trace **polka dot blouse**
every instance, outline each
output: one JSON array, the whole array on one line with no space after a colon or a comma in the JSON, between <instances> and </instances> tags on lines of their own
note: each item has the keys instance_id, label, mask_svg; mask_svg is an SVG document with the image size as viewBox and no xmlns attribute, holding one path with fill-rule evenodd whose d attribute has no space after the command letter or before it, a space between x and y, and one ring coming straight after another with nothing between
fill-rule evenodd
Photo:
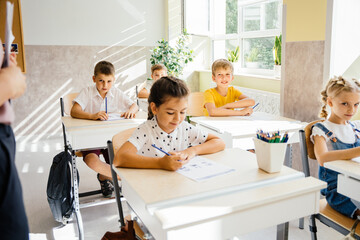
<instances>
[{"instance_id":1,"label":"polka dot blouse","mask_svg":"<svg viewBox=\"0 0 360 240\"><path fill-rule=\"evenodd\" d=\"M150 145L154 144L161 149L167 152L180 151L184 150L192 146L196 146L205 142L208 136L208 133L202 130L197 128L190 124L184 121L172 132L168 134L160 128L157 122L156 117L145 122L138 127L131 136L128 141L134 145L138 151L137 154L146 156L151 157L163 157L164 154Z\"/></svg>"}]
</instances>

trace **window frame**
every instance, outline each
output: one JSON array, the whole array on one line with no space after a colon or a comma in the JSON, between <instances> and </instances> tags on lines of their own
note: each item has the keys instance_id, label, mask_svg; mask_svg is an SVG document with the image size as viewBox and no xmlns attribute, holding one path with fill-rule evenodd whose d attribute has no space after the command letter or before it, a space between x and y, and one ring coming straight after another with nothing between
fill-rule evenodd
<instances>
[{"instance_id":1,"label":"window frame","mask_svg":"<svg viewBox=\"0 0 360 240\"><path fill-rule=\"evenodd\" d=\"M281 9L282 7L282 0L248 0L238 1L238 29L237 33L225 34L215 34L214 29L214 22L216 21L214 13L214 2L219 0L208 0L209 8L209 21L209 32L206 36L210 38L211 42L211 51L212 61L216 60L215 59L214 52L214 41L225 41L225 45L227 40L234 40L238 42L238 46L240 46L240 53L241 55L239 60L240 70L234 73L245 74L250 74L266 76L274 76L274 69L253 69L245 67L244 54L243 46L244 40L254 38L262 38L279 36L282 31L282 9L279 10L279 20L280 25L279 29L274 29L251 31L243 31L243 8L254 5L262 3L279 2ZM202 34L189 33L192 35L199 36L205 36ZM227 58L226 53L223 57ZM185 5L186 0L183 0ZM184 25L186 28L186 21ZM227 0L222 0L225 2ZM184 16L186 13L184 11Z\"/></svg>"}]
</instances>

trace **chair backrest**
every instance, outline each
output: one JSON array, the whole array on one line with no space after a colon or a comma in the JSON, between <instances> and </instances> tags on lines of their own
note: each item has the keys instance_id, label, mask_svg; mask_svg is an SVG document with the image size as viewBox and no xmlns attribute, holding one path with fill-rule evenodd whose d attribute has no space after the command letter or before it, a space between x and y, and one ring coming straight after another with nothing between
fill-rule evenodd
<instances>
[{"instance_id":1,"label":"chair backrest","mask_svg":"<svg viewBox=\"0 0 360 240\"><path fill-rule=\"evenodd\" d=\"M116 199L121 226L125 226L124 218L121 200L120 197L120 189L117 179L118 181L117 175L113 167L113 166L115 155L118 150L128 139L132 134L135 129L136 128L131 128L122 131L113 136L112 141L108 141L107 143L109 156L111 172L115 190Z\"/></svg>"},{"instance_id":2,"label":"chair backrest","mask_svg":"<svg viewBox=\"0 0 360 240\"><path fill-rule=\"evenodd\" d=\"M325 120L318 120L311 122L304 128L305 134L306 145L307 149L307 153L310 158L315 160L316 158L314 151L314 145L310 139L310 137L312 133L312 129L313 125L319 122L323 122Z\"/></svg>"},{"instance_id":3,"label":"chair backrest","mask_svg":"<svg viewBox=\"0 0 360 240\"><path fill-rule=\"evenodd\" d=\"M113 148L114 156L118 150L129 138L132 134L136 128L131 128L122 131L113 136L112 140Z\"/></svg>"},{"instance_id":4,"label":"chair backrest","mask_svg":"<svg viewBox=\"0 0 360 240\"><path fill-rule=\"evenodd\" d=\"M202 116L204 115L203 111L204 97L204 93L202 92L193 92L189 94L188 104L187 115L190 116Z\"/></svg>"},{"instance_id":5,"label":"chair backrest","mask_svg":"<svg viewBox=\"0 0 360 240\"><path fill-rule=\"evenodd\" d=\"M69 94L68 94L63 97L62 96L63 107L63 111L62 116L63 114L70 115L71 109L73 105L72 101L76 98L79 93L71 93Z\"/></svg>"},{"instance_id":6,"label":"chair backrest","mask_svg":"<svg viewBox=\"0 0 360 240\"><path fill-rule=\"evenodd\" d=\"M320 122L324 120L317 120L308 124L304 129L299 131L300 148L301 156L302 161L303 171L306 177L310 176L309 159L310 158L316 161L316 157L314 151L314 145L310 139L310 138L312 131L312 127L315 123Z\"/></svg>"}]
</instances>

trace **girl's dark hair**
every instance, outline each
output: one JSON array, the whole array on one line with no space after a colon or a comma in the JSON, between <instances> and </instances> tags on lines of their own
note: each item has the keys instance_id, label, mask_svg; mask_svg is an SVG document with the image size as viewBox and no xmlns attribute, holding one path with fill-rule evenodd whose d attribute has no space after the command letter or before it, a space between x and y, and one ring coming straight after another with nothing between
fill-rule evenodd
<instances>
[{"instance_id":1,"label":"girl's dark hair","mask_svg":"<svg viewBox=\"0 0 360 240\"><path fill-rule=\"evenodd\" d=\"M170 76L165 76L156 81L153 85L150 90L150 94L148 98L149 107L148 108L148 120L153 119L154 115L151 110L150 104L152 102L158 107L168 100L169 97L179 98L186 97L189 95L189 90L186 85L184 81L174 77Z\"/></svg>"}]
</instances>

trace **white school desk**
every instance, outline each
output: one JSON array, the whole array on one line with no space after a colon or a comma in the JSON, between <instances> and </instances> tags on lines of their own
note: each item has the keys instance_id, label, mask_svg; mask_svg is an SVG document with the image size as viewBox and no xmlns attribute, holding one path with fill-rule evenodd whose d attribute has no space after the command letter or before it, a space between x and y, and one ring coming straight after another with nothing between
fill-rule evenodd
<instances>
[{"instance_id":1,"label":"white school desk","mask_svg":"<svg viewBox=\"0 0 360 240\"><path fill-rule=\"evenodd\" d=\"M79 195L77 176L76 160L75 151L103 148L107 148L107 141L111 139L116 134L121 131L138 126L146 120L147 113L141 112L141 111L136 114L136 119L126 119L110 121L100 121L80 119L76 119L69 116L62 117L62 122L65 128L66 138L67 139L66 144L72 155L72 179L73 183L75 216L76 216L79 234L79 239L83 240L84 238L82 219L80 212Z\"/></svg>"},{"instance_id":2,"label":"white school desk","mask_svg":"<svg viewBox=\"0 0 360 240\"><path fill-rule=\"evenodd\" d=\"M326 183L311 177L305 178L303 173L284 166L279 173L270 174L258 169L255 154L234 147L214 154L203 156L219 163L232 167L236 170L225 175L215 177L202 182L196 182L176 172L153 169L142 169L114 168L122 180L122 192L128 203L156 240L204 239L215 240L228 239L232 237L283 223L319 212L320 189L326 187Z\"/></svg>"},{"instance_id":3,"label":"white school desk","mask_svg":"<svg viewBox=\"0 0 360 240\"><path fill-rule=\"evenodd\" d=\"M219 117L192 117L191 121L195 123L200 128L202 128L222 138L228 148L237 147L249 149L254 147L252 140L249 138L256 137L256 131L260 129L271 132L280 131L280 133L289 132L289 143L299 142L298 131L303 128L305 124L295 120L262 112L255 112L250 116L241 116ZM246 144L241 140L246 140Z\"/></svg>"},{"instance_id":4,"label":"white school desk","mask_svg":"<svg viewBox=\"0 0 360 240\"><path fill-rule=\"evenodd\" d=\"M69 116L62 117L62 121L65 127L66 134L68 142L71 146L73 150L80 150L102 148L107 148L107 141L119 132L137 126L145 121L146 121L147 113L141 111L137 113L136 118L132 119L125 119L110 121L100 121L81 119L76 119Z\"/></svg>"},{"instance_id":5,"label":"white school desk","mask_svg":"<svg viewBox=\"0 0 360 240\"><path fill-rule=\"evenodd\" d=\"M357 190L360 189L360 163L352 160L336 160L338 161L333 161L324 163L324 166L329 169L336 171L340 173L338 176L338 192L355 200L360 201L360 192Z\"/></svg>"}]
</instances>

